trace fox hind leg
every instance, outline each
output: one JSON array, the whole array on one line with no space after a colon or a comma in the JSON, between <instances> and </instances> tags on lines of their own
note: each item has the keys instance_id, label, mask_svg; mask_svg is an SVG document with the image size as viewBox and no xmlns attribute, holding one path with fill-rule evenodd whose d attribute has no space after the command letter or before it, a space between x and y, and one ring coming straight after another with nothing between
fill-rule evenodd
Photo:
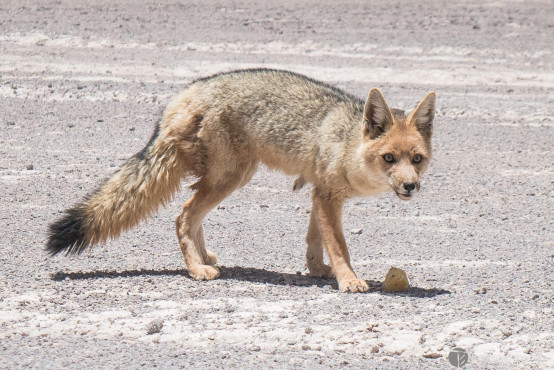
<instances>
[{"instance_id":1,"label":"fox hind leg","mask_svg":"<svg viewBox=\"0 0 554 370\"><path fill-rule=\"evenodd\" d=\"M204 258L207 265L215 265L217 262L217 255L213 252L205 248L203 229L202 225L200 225L198 229L197 235L196 237L197 242L200 243L203 249L206 250L206 254Z\"/></svg>"},{"instance_id":2,"label":"fox hind leg","mask_svg":"<svg viewBox=\"0 0 554 370\"><path fill-rule=\"evenodd\" d=\"M175 224L178 241L191 277L198 280L210 280L219 277L219 270L212 266L207 265L208 259L208 254L204 246L204 242L199 240L202 236L201 225L202 220L211 207L210 207L208 195L198 191L184 204L182 212L177 218Z\"/></svg>"},{"instance_id":3,"label":"fox hind leg","mask_svg":"<svg viewBox=\"0 0 554 370\"><path fill-rule=\"evenodd\" d=\"M211 280L217 278L220 273L218 268L214 266L217 260L216 254L206 249L201 222L207 213L235 190L243 186L251 179L257 168L257 162L245 163L241 166L236 166L237 170L232 173L226 173L220 178L208 180L210 176L203 178L194 186L197 190L193 195L184 205L181 213L176 220L176 232L181 250L190 275L197 280Z\"/></svg>"}]
</instances>

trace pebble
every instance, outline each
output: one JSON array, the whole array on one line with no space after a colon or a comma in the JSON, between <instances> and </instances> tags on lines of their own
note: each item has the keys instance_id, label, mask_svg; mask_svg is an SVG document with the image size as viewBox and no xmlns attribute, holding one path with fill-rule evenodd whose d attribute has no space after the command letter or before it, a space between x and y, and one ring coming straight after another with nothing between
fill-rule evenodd
<instances>
[{"instance_id":1,"label":"pebble","mask_svg":"<svg viewBox=\"0 0 554 370\"><path fill-rule=\"evenodd\" d=\"M150 335L158 333L162 330L163 326L163 319L156 319L152 321L146 326L147 332L147 334Z\"/></svg>"},{"instance_id":2,"label":"pebble","mask_svg":"<svg viewBox=\"0 0 554 370\"><path fill-rule=\"evenodd\" d=\"M409 282L406 273L402 269L391 267L389 270L383 283L383 287L385 292L400 292L406 290L409 285Z\"/></svg>"},{"instance_id":3,"label":"pebble","mask_svg":"<svg viewBox=\"0 0 554 370\"><path fill-rule=\"evenodd\" d=\"M432 359L436 359L442 357L442 355L438 353L428 353L423 355L424 358Z\"/></svg>"}]
</instances>

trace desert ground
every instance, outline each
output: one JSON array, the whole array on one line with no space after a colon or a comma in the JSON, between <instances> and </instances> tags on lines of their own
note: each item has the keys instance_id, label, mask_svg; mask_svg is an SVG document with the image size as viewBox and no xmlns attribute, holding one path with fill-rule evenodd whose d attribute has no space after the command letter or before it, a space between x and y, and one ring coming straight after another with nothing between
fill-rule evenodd
<instances>
[{"instance_id":1,"label":"desert ground","mask_svg":"<svg viewBox=\"0 0 554 370\"><path fill-rule=\"evenodd\" d=\"M554 145L554 3L550 1L444 2L426 1L213 1L207 2L110 0L24 1L2 0L0 10L0 368L333 368L450 368L449 353L455 346L468 351L467 368L554 368L554 245L553 241ZM44 250L48 227L67 208L83 199L147 142L168 101L194 79L217 72L250 67L269 67L291 70L331 84L364 99L371 87L379 87L391 106L410 110L429 90L437 93L437 111L433 138L434 158L414 200L406 202L389 193L370 198L351 199L344 209L344 230L355 270L372 288L365 294L340 294L335 280L310 278L305 263L305 236L309 219L311 185L292 193L293 178L261 167L250 183L230 196L208 215L204 223L207 246L218 254L221 279L205 282L193 281L188 275L174 232L174 220L190 193L185 179L182 190L158 214L121 236L75 257L49 257ZM406 270L411 286L405 293L384 293L381 284L390 266Z\"/></svg>"}]
</instances>

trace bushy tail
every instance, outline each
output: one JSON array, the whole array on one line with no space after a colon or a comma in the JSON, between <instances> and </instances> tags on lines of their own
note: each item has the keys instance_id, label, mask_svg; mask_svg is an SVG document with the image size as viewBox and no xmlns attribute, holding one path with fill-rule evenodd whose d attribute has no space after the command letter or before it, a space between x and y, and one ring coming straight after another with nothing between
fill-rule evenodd
<instances>
[{"instance_id":1,"label":"bushy tail","mask_svg":"<svg viewBox=\"0 0 554 370\"><path fill-rule=\"evenodd\" d=\"M178 188L187 168L181 163L177 145L171 140L164 140L158 125L147 146L141 151L127 161L120 170L109 179L96 191L81 203L72 208L67 210L65 216L50 225L50 233L46 248L52 256L65 250L67 254L78 254L93 245L118 236L121 232L135 225L141 220L155 212L160 204L166 203Z\"/></svg>"}]
</instances>

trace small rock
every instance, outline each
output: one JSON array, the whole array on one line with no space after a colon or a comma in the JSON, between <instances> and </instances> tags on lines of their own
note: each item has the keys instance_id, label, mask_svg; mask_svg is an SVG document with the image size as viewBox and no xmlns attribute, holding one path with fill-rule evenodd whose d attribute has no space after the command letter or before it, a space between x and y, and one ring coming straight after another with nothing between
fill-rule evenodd
<instances>
[{"instance_id":1,"label":"small rock","mask_svg":"<svg viewBox=\"0 0 554 370\"><path fill-rule=\"evenodd\" d=\"M351 228L350 233L354 235L358 235L362 234L363 230L364 229L358 228L354 228L356 229L352 229Z\"/></svg>"},{"instance_id":2,"label":"small rock","mask_svg":"<svg viewBox=\"0 0 554 370\"><path fill-rule=\"evenodd\" d=\"M33 164L28 164L26 167L27 170L33 170L34 168Z\"/></svg>"},{"instance_id":3,"label":"small rock","mask_svg":"<svg viewBox=\"0 0 554 370\"><path fill-rule=\"evenodd\" d=\"M371 323L373 324L369 324L366 328L366 331L371 332L379 332L377 328L379 324L377 323Z\"/></svg>"},{"instance_id":4,"label":"small rock","mask_svg":"<svg viewBox=\"0 0 554 370\"><path fill-rule=\"evenodd\" d=\"M373 346L370 351L370 353L378 353L379 351L379 347L377 346Z\"/></svg>"},{"instance_id":5,"label":"small rock","mask_svg":"<svg viewBox=\"0 0 554 370\"><path fill-rule=\"evenodd\" d=\"M442 357L442 355L438 353L428 353L423 355L424 358L432 359L436 359Z\"/></svg>"},{"instance_id":6,"label":"small rock","mask_svg":"<svg viewBox=\"0 0 554 370\"><path fill-rule=\"evenodd\" d=\"M147 334L150 335L158 333L162 330L163 326L163 319L156 319L149 323L146 328L147 330Z\"/></svg>"},{"instance_id":7,"label":"small rock","mask_svg":"<svg viewBox=\"0 0 554 370\"><path fill-rule=\"evenodd\" d=\"M383 287L385 292L401 292L406 290L409 285L409 282L406 273L402 269L391 267L389 270L383 283Z\"/></svg>"}]
</instances>

